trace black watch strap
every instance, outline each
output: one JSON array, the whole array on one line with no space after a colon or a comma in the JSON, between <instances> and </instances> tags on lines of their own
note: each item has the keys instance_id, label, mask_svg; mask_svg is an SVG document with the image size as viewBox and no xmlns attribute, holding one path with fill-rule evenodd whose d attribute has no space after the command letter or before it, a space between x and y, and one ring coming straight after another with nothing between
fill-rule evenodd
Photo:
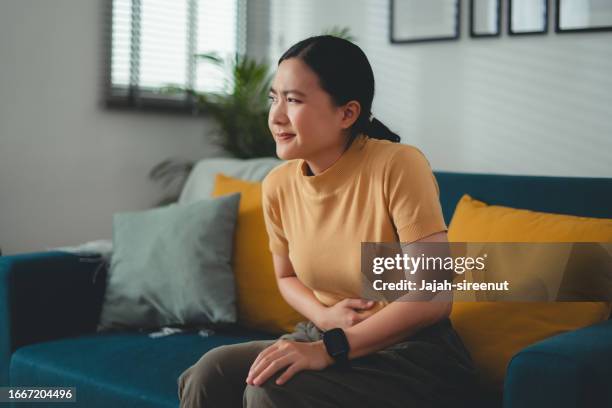
<instances>
[{"instance_id":1,"label":"black watch strap","mask_svg":"<svg viewBox=\"0 0 612 408\"><path fill-rule=\"evenodd\" d=\"M349 362L348 356L350 349L350 347L346 336L344 332L341 328L335 328L324 332L323 335L323 341L328 353L340 367L349 367Z\"/></svg>"}]
</instances>

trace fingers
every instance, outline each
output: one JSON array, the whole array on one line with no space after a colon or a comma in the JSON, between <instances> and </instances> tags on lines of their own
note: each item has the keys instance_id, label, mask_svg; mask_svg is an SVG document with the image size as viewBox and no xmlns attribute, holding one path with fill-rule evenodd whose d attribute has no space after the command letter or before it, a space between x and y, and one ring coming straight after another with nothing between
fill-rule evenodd
<instances>
[{"instance_id":1,"label":"fingers","mask_svg":"<svg viewBox=\"0 0 612 408\"><path fill-rule=\"evenodd\" d=\"M280 350L278 349L273 352L268 354L252 365L247 376L246 382L249 384L252 384L254 379L272 362L282 357L289 353L285 350Z\"/></svg>"},{"instance_id":2,"label":"fingers","mask_svg":"<svg viewBox=\"0 0 612 408\"><path fill-rule=\"evenodd\" d=\"M362 309L360 310L372 308L371 307L376 303L373 301L368 301L364 299L353 298L349 298L347 299L346 300L346 306L347 306L354 309Z\"/></svg>"},{"instance_id":3,"label":"fingers","mask_svg":"<svg viewBox=\"0 0 612 408\"><path fill-rule=\"evenodd\" d=\"M251 365L249 373L254 369L261 360L263 358L264 358L271 353L275 352L278 348L280 340L279 342L274 343L266 348L260 352L254 361Z\"/></svg>"},{"instance_id":4,"label":"fingers","mask_svg":"<svg viewBox=\"0 0 612 408\"><path fill-rule=\"evenodd\" d=\"M347 320L348 327L351 327L365 320L375 314L378 311L369 309L370 310L356 310L352 312L348 315Z\"/></svg>"},{"instance_id":5,"label":"fingers","mask_svg":"<svg viewBox=\"0 0 612 408\"><path fill-rule=\"evenodd\" d=\"M379 311L377 310L372 309L368 309L366 310L362 310L356 311L358 315L362 316L362 320L373 315Z\"/></svg>"},{"instance_id":6,"label":"fingers","mask_svg":"<svg viewBox=\"0 0 612 408\"><path fill-rule=\"evenodd\" d=\"M322 345L322 342L306 343L302 343L290 341L280 341L274 344L280 344L273 350L260 353L260 354L252 366L246 381L248 385L258 386L266 382L269 378L280 370L285 369L285 371L279 375L276 381L277 386L283 384L291 378L299 371L306 369L312 369L319 370L323 369L331 364L330 359Z\"/></svg>"},{"instance_id":7,"label":"fingers","mask_svg":"<svg viewBox=\"0 0 612 408\"><path fill-rule=\"evenodd\" d=\"M262 367L263 369L253 380L253 385L257 386L263 383L275 373L279 370L285 367L294 363L295 358L293 354L287 354L276 359L271 361L266 367Z\"/></svg>"},{"instance_id":8,"label":"fingers","mask_svg":"<svg viewBox=\"0 0 612 408\"><path fill-rule=\"evenodd\" d=\"M364 314L360 313L356 313L354 318L354 322L353 325L357 324L366 319L368 316Z\"/></svg>"},{"instance_id":9,"label":"fingers","mask_svg":"<svg viewBox=\"0 0 612 408\"><path fill-rule=\"evenodd\" d=\"M295 374L303 369L304 368L299 365L299 363L293 363L277 378L276 383L276 384L281 385L288 381Z\"/></svg>"}]
</instances>

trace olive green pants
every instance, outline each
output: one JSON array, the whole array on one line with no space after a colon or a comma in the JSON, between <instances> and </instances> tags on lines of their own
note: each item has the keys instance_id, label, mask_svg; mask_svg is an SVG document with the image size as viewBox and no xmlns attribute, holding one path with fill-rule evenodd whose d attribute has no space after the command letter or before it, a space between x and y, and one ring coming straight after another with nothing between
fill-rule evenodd
<instances>
[{"instance_id":1,"label":"olive green pants","mask_svg":"<svg viewBox=\"0 0 612 408\"><path fill-rule=\"evenodd\" d=\"M298 372L282 386L274 382L284 370L280 370L260 386L247 385L245 381L252 362L262 350L275 342L275 340L252 341L238 344L221 346L208 351L192 366L187 369L178 379L178 391L181 407L229 407L287 407L291 408L312 407L452 407L469 406L476 390L477 375L469 355L447 318L386 349L352 360L350 369L342 370L334 366L319 371L309 370ZM311 322L300 322L293 331L279 338L298 341L316 341L321 339L323 333Z\"/></svg>"}]
</instances>

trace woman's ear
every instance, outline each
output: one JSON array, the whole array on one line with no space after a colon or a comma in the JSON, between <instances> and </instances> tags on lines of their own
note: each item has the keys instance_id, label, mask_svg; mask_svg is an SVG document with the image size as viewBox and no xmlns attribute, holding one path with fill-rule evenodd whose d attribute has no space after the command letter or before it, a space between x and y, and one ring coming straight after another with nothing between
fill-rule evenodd
<instances>
[{"instance_id":1,"label":"woman's ear","mask_svg":"<svg viewBox=\"0 0 612 408\"><path fill-rule=\"evenodd\" d=\"M358 101L353 100L349 102L344 106L343 111L342 124L342 128L345 129L349 128L355 123L359 116L361 112L361 107Z\"/></svg>"}]
</instances>

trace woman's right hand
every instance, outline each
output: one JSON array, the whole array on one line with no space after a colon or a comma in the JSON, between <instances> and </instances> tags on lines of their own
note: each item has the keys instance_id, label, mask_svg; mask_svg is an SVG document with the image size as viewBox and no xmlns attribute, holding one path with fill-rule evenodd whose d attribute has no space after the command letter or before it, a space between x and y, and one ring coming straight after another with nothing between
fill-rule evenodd
<instances>
[{"instance_id":1,"label":"woman's right hand","mask_svg":"<svg viewBox=\"0 0 612 408\"><path fill-rule=\"evenodd\" d=\"M318 318L317 326L323 330L329 330L335 328L340 328L344 329L352 326L366 319L375 313L378 310L371 310L376 303L375 301L369 301L357 298L347 298L338 302L332 306L326 307Z\"/></svg>"}]
</instances>

